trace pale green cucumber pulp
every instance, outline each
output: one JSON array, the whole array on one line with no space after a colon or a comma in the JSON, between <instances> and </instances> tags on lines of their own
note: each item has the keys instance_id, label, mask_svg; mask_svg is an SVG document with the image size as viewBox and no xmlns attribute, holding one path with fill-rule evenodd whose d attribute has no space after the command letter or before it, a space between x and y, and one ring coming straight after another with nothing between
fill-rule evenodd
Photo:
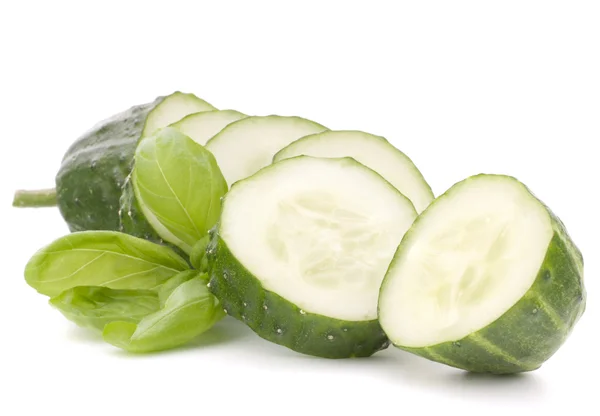
<instances>
[{"instance_id":1,"label":"pale green cucumber pulp","mask_svg":"<svg viewBox=\"0 0 600 416\"><path fill-rule=\"evenodd\" d=\"M159 129L167 126L177 121L190 114L200 112L217 110L214 106L190 93L175 92L164 99L149 113L146 119L142 135L144 137L152 134Z\"/></svg>"},{"instance_id":2,"label":"pale green cucumber pulp","mask_svg":"<svg viewBox=\"0 0 600 416\"><path fill-rule=\"evenodd\" d=\"M304 136L325 131L326 127L312 121L298 117L272 116L251 116L229 124L221 131L206 143L206 148L213 153L226 180L229 185L252 175L262 168L271 164L274 155L282 148L294 141Z\"/></svg>"},{"instance_id":3,"label":"pale green cucumber pulp","mask_svg":"<svg viewBox=\"0 0 600 416\"><path fill-rule=\"evenodd\" d=\"M433 192L413 162L403 153L382 137L359 131L327 131L311 135L300 138L278 152L273 159L274 162L301 155L320 157L351 157L380 174L402 193L411 200L417 212L422 212L434 198Z\"/></svg>"},{"instance_id":4,"label":"pale green cucumber pulp","mask_svg":"<svg viewBox=\"0 0 600 416\"><path fill-rule=\"evenodd\" d=\"M498 175L478 175L458 183L437 199L422 213L404 237L392 261L381 288L379 300L379 320L386 334L396 346L429 359L473 372L512 373L537 369L562 345L585 309L586 294L583 283L583 258L568 235L561 221L522 184L514 178Z\"/></svg>"},{"instance_id":5,"label":"pale green cucumber pulp","mask_svg":"<svg viewBox=\"0 0 600 416\"><path fill-rule=\"evenodd\" d=\"M263 338L305 354L331 358L368 356L389 345L377 320L377 300L380 285L398 243L417 215L411 202L378 174L350 158L317 158L302 156L282 161L265 168L249 178L235 183L224 198L220 223L212 235L207 252L211 290L221 302L227 313L244 322Z\"/></svg>"},{"instance_id":6,"label":"pale green cucumber pulp","mask_svg":"<svg viewBox=\"0 0 600 416\"><path fill-rule=\"evenodd\" d=\"M199 144L204 145L214 136L218 133L225 127L231 123L246 117L246 115L234 110L216 110L212 111L205 111L188 115L184 117L180 120L170 125L192 139Z\"/></svg>"}]
</instances>

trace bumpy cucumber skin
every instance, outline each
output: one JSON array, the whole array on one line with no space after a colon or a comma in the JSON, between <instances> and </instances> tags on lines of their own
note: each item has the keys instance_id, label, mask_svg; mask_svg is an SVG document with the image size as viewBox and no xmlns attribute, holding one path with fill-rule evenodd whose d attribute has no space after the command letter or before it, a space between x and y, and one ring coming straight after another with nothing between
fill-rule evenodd
<instances>
[{"instance_id":1,"label":"bumpy cucumber skin","mask_svg":"<svg viewBox=\"0 0 600 416\"><path fill-rule=\"evenodd\" d=\"M359 322L345 321L303 311L295 305L276 294L263 288L261 284L232 254L225 243L218 235L218 230L213 229L207 251L210 278L209 287L212 293L219 299L227 314L245 323L262 338L304 354L327 358L367 357L389 346L389 342L377 320Z\"/></svg>"},{"instance_id":2,"label":"bumpy cucumber skin","mask_svg":"<svg viewBox=\"0 0 600 416\"><path fill-rule=\"evenodd\" d=\"M154 102L134 107L99 123L77 140L68 150L63 159L61 167L56 177L57 203L61 213L71 231L98 230L106 230L121 231L119 213L122 188L131 171L134 152L144 127L146 118L150 111L158 105L166 97L159 97Z\"/></svg>"},{"instance_id":3,"label":"bumpy cucumber skin","mask_svg":"<svg viewBox=\"0 0 600 416\"><path fill-rule=\"evenodd\" d=\"M507 374L531 371L537 369L556 352L565 341L585 310L586 302L586 292L583 280L583 256L569 236L563 223L546 207L552 223L554 233L539 271L531 287L519 301L494 322L462 339L421 348L413 348L395 345L399 348L431 360L472 372L500 374ZM409 237L410 229L404 238Z\"/></svg>"}]
</instances>

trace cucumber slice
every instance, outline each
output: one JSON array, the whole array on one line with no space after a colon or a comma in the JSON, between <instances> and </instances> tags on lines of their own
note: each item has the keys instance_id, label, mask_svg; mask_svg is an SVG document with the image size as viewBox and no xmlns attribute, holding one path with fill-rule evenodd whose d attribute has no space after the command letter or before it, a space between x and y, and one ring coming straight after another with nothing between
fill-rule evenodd
<instances>
[{"instance_id":1,"label":"cucumber slice","mask_svg":"<svg viewBox=\"0 0 600 416\"><path fill-rule=\"evenodd\" d=\"M235 184L224 198L221 220L217 230L212 235L207 252L210 274L210 287L229 314L244 322L263 338L302 353L329 358L368 356L389 345L377 320L377 301L380 284L397 245L417 215L411 202L376 173L350 158L330 159L301 156L285 160L263 169L251 177Z\"/></svg>"},{"instance_id":2,"label":"cucumber slice","mask_svg":"<svg viewBox=\"0 0 600 416\"><path fill-rule=\"evenodd\" d=\"M402 193L410 199L418 213L422 212L431 202L434 198L432 191L420 172L411 160L403 153L388 142L385 138L358 131L328 131L304 137L292 143L278 152L272 161L276 162L292 157L302 155L321 157L340 157L349 156L380 174Z\"/></svg>"},{"instance_id":3,"label":"cucumber slice","mask_svg":"<svg viewBox=\"0 0 600 416\"><path fill-rule=\"evenodd\" d=\"M213 153L226 180L229 185L252 175L262 168L271 164L273 157L277 151L303 136L328 130L324 126L309 120L297 117L272 116L256 116L248 117L230 124L206 143L206 148Z\"/></svg>"},{"instance_id":4,"label":"cucumber slice","mask_svg":"<svg viewBox=\"0 0 600 416\"><path fill-rule=\"evenodd\" d=\"M233 122L247 117L246 115L234 110L216 110L214 111L207 111L191 114L172 124L169 126L175 128L201 145L205 145L207 141L218 133L229 124Z\"/></svg>"},{"instance_id":5,"label":"cucumber slice","mask_svg":"<svg viewBox=\"0 0 600 416\"><path fill-rule=\"evenodd\" d=\"M210 104L194 95L189 93L183 93L178 91L164 98L161 102L157 104L149 114L146 120L142 134L142 138L152 134L157 130L177 121L190 114L199 112L216 110L216 108Z\"/></svg>"},{"instance_id":6,"label":"cucumber slice","mask_svg":"<svg viewBox=\"0 0 600 416\"><path fill-rule=\"evenodd\" d=\"M379 301L379 320L385 332L396 346L435 361L474 372L510 373L535 370L560 347L585 309L586 294L583 283L583 258L569 237L562 223L521 183L511 177L495 175L478 175L458 183L436 200L424 211L405 236L396 253L382 285Z\"/></svg>"}]
</instances>

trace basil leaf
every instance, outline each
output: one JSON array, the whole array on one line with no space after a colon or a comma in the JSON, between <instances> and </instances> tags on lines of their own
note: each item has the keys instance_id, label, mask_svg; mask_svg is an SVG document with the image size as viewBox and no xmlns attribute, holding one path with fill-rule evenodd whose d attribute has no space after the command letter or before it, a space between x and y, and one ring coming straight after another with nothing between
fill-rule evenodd
<instances>
[{"instance_id":1,"label":"basil leaf","mask_svg":"<svg viewBox=\"0 0 600 416\"><path fill-rule=\"evenodd\" d=\"M69 289L50 299L50 304L56 308L68 319L80 326L102 331L105 325L114 321L123 321L137 323L146 316L160 309L159 297L155 291L143 290L122 290L91 286L84 286Z\"/></svg>"},{"instance_id":2,"label":"basil leaf","mask_svg":"<svg viewBox=\"0 0 600 416\"><path fill-rule=\"evenodd\" d=\"M217 299L209 291L205 282L198 276L177 287L166 300L161 310L147 316L137 324L128 322L113 322L106 325L103 332L103 337L106 342L128 351L139 353L163 350L182 345L209 329L220 319L225 315Z\"/></svg>"},{"instance_id":3,"label":"basil leaf","mask_svg":"<svg viewBox=\"0 0 600 416\"><path fill-rule=\"evenodd\" d=\"M221 206L220 199L227 191L227 185L214 157L208 150L173 128L164 128L153 136L142 139L135 152L135 162L132 176L135 194L143 214L161 238L179 247L188 254L196 242L206 235L208 230L216 223L220 214Z\"/></svg>"},{"instance_id":4,"label":"basil leaf","mask_svg":"<svg viewBox=\"0 0 600 416\"><path fill-rule=\"evenodd\" d=\"M158 288L158 297L162 308L165 305L166 301L175 289L176 289L182 284L196 277L201 277L208 284L208 279L207 275L199 276L198 270L188 270L179 273L168 280Z\"/></svg>"},{"instance_id":5,"label":"basil leaf","mask_svg":"<svg viewBox=\"0 0 600 416\"><path fill-rule=\"evenodd\" d=\"M206 250L210 239L210 235L206 235L195 244L192 249L190 255L190 262L194 268L203 272L207 272L208 264L206 256Z\"/></svg>"},{"instance_id":6,"label":"basil leaf","mask_svg":"<svg viewBox=\"0 0 600 416\"><path fill-rule=\"evenodd\" d=\"M125 234L112 231L85 231L70 234L59 239L37 252L30 260L25 269L25 278L28 284L40 293L50 296L57 296L62 292L77 286L102 286L114 289L153 289L179 272L189 268L188 263L171 249Z\"/></svg>"}]
</instances>

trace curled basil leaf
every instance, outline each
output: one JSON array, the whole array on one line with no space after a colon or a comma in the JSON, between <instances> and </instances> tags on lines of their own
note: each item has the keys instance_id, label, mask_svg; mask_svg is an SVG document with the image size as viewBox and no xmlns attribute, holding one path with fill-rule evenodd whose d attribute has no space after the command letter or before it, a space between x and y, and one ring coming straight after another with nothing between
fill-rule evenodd
<instances>
[{"instance_id":1,"label":"curled basil leaf","mask_svg":"<svg viewBox=\"0 0 600 416\"><path fill-rule=\"evenodd\" d=\"M168 280L158 288L158 297L161 305L164 306L168 298L172 293L178 287L182 284L196 277L200 277L208 283L208 279L207 275L199 275L198 271L194 270L188 270L179 273Z\"/></svg>"},{"instance_id":2,"label":"curled basil leaf","mask_svg":"<svg viewBox=\"0 0 600 416\"><path fill-rule=\"evenodd\" d=\"M210 293L204 280L199 277L195 277L176 287L166 299L160 310L147 316L137 324L123 321L113 322L106 325L103 332L103 337L106 342L128 351L137 353L157 351L176 347L186 343L210 328L225 315L217 299Z\"/></svg>"},{"instance_id":3,"label":"curled basil leaf","mask_svg":"<svg viewBox=\"0 0 600 416\"><path fill-rule=\"evenodd\" d=\"M100 286L116 289L154 289L179 272L190 268L188 263L169 248L121 233L110 231L85 231L70 234L59 239L37 252L29 261L25 269L25 278L28 284L40 293L49 296L56 296L65 291L77 286Z\"/></svg>"},{"instance_id":4,"label":"curled basil leaf","mask_svg":"<svg viewBox=\"0 0 600 416\"><path fill-rule=\"evenodd\" d=\"M208 263L206 255L206 251L208 244L210 240L210 236L206 235L201 239L194 245L190 254L190 262L194 268L202 272L206 272L208 267Z\"/></svg>"},{"instance_id":5,"label":"curled basil leaf","mask_svg":"<svg viewBox=\"0 0 600 416\"><path fill-rule=\"evenodd\" d=\"M128 290L112 289L104 287L84 286L69 289L50 299L50 304L56 308L68 319L80 326L102 331L106 324L115 321L122 321L137 323L146 316L160 309L159 297L155 291L143 290Z\"/></svg>"},{"instance_id":6,"label":"curled basil leaf","mask_svg":"<svg viewBox=\"0 0 600 416\"><path fill-rule=\"evenodd\" d=\"M214 157L209 151L183 134L172 128L165 128L141 141L136 150L134 159L135 163L132 175L135 195L146 219L163 239L181 248L189 254L192 248L218 220L221 208L220 199L227 191L227 185Z\"/></svg>"}]
</instances>

